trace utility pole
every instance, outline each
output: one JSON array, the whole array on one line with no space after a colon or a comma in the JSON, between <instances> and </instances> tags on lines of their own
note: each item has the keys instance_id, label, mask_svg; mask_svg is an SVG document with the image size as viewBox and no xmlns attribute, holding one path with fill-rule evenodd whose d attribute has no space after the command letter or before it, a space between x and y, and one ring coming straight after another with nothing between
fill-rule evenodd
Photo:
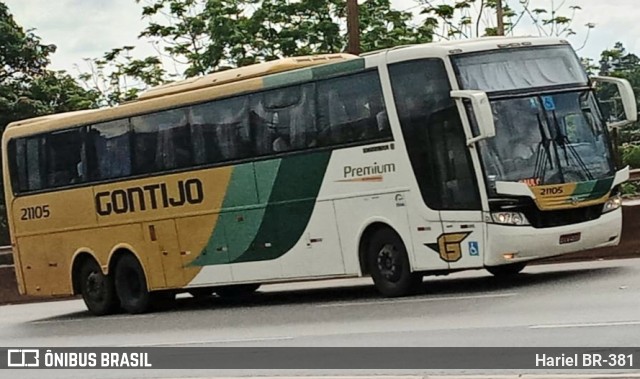
<instances>
[{"instance_id":1,"label":"utility pole","mask_svg":"<svg viewBox=\"0 0 640 379\"><path fill-rule=\"evenodd\" d=\"M358 55L360 54L360 41L359 18L359 12L357 0L347 0L347 27L348 41L347 52L351 54Z\"/></svg>"},{"instance_id":2,"label":"utility pole","mask_svg":"<svg viewBox=\"0 0 640 379\"><path fill-rule=\"evenodd\" d=\"M497 35L499 36L503 36L505 35L504 24L504 17L502 4L502 0L496 0L497 23Z\"/></svg>"}]
</instances>

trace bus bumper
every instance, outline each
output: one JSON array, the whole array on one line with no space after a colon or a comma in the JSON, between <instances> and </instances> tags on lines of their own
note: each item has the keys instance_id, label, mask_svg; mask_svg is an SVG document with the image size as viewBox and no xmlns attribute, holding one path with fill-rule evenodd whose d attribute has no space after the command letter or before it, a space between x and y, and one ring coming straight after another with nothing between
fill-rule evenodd
<instances>
[{"instance_id":1,"label":"bus bumper","mask_svg":"<svg viewBox=\"0 0 640 379\"><path fill-rule=\"evenodd\" d=\"M494 266L555 256L598 247L614 246L619 243L622 229L622 209L620 208L614 211L604 214L596 220L577 224L551 228L538 229L531 227L513 226L493 224L488 224L488 248L484 260L485 266ZM580 240L573 242L561 244L560 237L580 232Z\"/></svg>"}]
</instances>

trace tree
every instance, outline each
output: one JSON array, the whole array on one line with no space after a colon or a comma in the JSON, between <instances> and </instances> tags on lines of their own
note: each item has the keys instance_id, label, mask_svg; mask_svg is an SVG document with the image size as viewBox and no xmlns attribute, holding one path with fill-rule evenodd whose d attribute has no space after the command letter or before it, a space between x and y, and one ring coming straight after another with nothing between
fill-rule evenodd
<instances>
[{"instance_id":1,"label":"tree","mask_svg":"<svg viewBox=\"0 0 640 379\"><path fill-rule=\"evenodd\" d=\"M443 39L467 38L497 35L496 20L496 0L451 0L437 5L433 0L421 0L425 5L421 13L426 15L425 24L434 27L436 36ZM565 0L559 3L549 2L547 8L534 8L532 0L519 0L516 6L512 7L503 1L503 10L505 30L505 35L516 33L517 27L527 22L533 25L541 36L570 36L576 34L573 28L573 20L576 12L582 9L577 5L565 6ZM587 39L590 30L595 26L590 23L585 26L587 30Z\"/></svg>"},{"instance_id":2,"label":"tree","mask_svg":"<svg viewBox=\"0 0 640 379\"><path fill-rule=\"evenodd\" d=\"M0 2L0 132L10 122L45 114L86 108L95 106L95 93L83 90L70 75L62 71L52 71L47 68L50 63L49 56L56 51L56 46L42 43L40 38L31 30L26 31L16 23L8 8L4 3Z\"/></svg>"},{"instance_id":3,"label":"tree","mask_svg":"<svg viewBox=\"0 0 640 379\"><path fill-rule=\"evenodd\" d=\"M90 72L81 72L78 77L85 87L98 95L97 102L99 106L114 106L123 102L134 100L143 89L152 86L156 86L166 82L170 78L163 66L160 58L151 56L143 59L134 59L130 53L135 47L126 46L113 49L105 53L102 58L84 59Z\"/></svg>"},{"instance_id":4,"label":"tree","mask_svg":"<svg viewBox=\"0 0 640 379\"><path fill-rule=\"evenodd\" d=\"M257 53L257 60L267 60L289 56L344 52L347 45L345 22L346 0L301 0L297 2L282 0L265 0L260 9L255 12L251 19L259 25L256 41ZM432 38L431 28L412 26L412 13L393 9L389 0L367 0L360 4L360 26L361 51L366 52L406 44L429 42Z\"/></svg>"},{"instance_id":5,"label":"tree","mask_svg":"<svg viewBox=\"0 0 640 379\"><path fill-rule=\"evenodd\" d=\"M80 77L86 88L100 94L100 105L113 105L136 98L141 90L169 81L176 77L192 77L226 69L291 56L342 52L346 49L345 0L174 0L134 0L142 5L141 16L150 22L138 36L155 46L159 55L142 59L132 59L133 46L126 46L113 49L100 58L85 59L89 71L81 73ZM431 41L432 31L428 25L413 26L411 13L393 9L389 0L367 0L361 4L360 24L362 47L364 52L399 45Z\"/></svg>"},{"instance_id":6,"label":"tree","mask_svg":"<svg viewBox=\"0 0 640 379\"><path fill-rule=\"evenodd\" d=\"M142 16L150 22L138 37L147 39L156 46L163 45L158 50L159 54L172 59L181 66L187 67L178 74L188 77L203 75L215 70L229 62L233 64L246 61L258 27L248 14L250 7L259 2L255 0L143 0L135 0L139 3L143 3Z\"/></svg>"},{"instance_id":7,"label":"tree","mask_svg":"<svg viewBox=\"0 0 640 379\"><path fill-rule=\"evenodd\" d=\"M49 56L55 52L57 46L42 43L40 38L31 30L26 31L16 23L8 8L4 3L0 1L0 133L10 122L42 115L94 107L97 96L95 92L85 90L69 75L62 71L52 71L47 67L50 63ZM3 192L0 190L0 244L5 245L9 243Z\"/></svg>"},{"instance_id":8,"label":"tree","mask_svg":"<svg viewBox=\"0 0 640 379\"><path fill-rule=\"evenodd\" d=\"M630 83L636 95L640 95L640 57L627 51L621 42L616 42L613 48L603 51L599 62L598 75L611 76L627 79ZM598 87L598 95L605 114L614 118L620 119L623 112L621 103L617 98L618 92L616 87L612 85L603 85ZM626 127L619 132L620 143L640 143L640 123L637 122Z\"/></svg>"}]
</instances>

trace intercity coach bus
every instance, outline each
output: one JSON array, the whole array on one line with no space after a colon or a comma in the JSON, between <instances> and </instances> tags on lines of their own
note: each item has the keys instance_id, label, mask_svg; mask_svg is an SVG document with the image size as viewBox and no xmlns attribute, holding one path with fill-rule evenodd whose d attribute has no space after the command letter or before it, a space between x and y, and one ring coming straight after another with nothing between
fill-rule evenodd
<instances>
[{"instance_id":1,"label":"intercity coach bus","mask_svg":"<svg viewBox=\"0 0 640 379\"><path fill-rule=\"evenodd\" d=\"M399 47L360 56L341 54L281 59L152 88L135 101L115 107L39 117L9 125L3 136L4 189L20 293L47 297L81 294L90 312L101 316L122 309L133 314L147 311L156 302L186 291L196 296L237 296L251 293L264 283L370 275L384 297L410 294L426 275L486 267L495 276L516 275L531 260L618 243L621 232L620 186L628 177L628 168L616 169L608 127L637 119L636 103L629 82L612 78L588 78L570 44L559 38L485 38ZM609 126L596 98L593 85L599 81L617 84L627 119Z\"/></svg>"}]
</instances>

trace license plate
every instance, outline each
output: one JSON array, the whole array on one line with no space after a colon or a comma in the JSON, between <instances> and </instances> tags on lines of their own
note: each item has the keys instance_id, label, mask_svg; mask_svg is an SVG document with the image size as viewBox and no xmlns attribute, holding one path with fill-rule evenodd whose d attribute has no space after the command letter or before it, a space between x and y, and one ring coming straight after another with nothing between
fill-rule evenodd
<instances>
[{"instance_id":1,"label":"license plate","mask_svg":"<svg viewBox=\"0 0 640 379\"><path fill-rule=\"evenodd\" d=\"M581 233L577 232L579 233L575 233L563 235L560 236L559 241L560 244L564 244L571 243L579 241L581 237Z\"/></svg>"}]
</instances>

